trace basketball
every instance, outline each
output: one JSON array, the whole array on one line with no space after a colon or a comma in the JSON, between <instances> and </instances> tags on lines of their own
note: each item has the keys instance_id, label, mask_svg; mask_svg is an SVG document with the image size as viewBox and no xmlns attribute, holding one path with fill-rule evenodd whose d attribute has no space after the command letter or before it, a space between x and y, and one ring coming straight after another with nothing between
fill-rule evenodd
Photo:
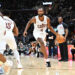
<instances>
[{"instance_id":1,"label":"basketball","mask_svg":"<svg viewBox=\"0 0 75 75\"><path fill-rule=\"evenodd\" d=\"M56 39L58 43L62 43L66 41L65 40L64 36L60 35L59 37L58 35Z\"/></svg>"}]
</instances>

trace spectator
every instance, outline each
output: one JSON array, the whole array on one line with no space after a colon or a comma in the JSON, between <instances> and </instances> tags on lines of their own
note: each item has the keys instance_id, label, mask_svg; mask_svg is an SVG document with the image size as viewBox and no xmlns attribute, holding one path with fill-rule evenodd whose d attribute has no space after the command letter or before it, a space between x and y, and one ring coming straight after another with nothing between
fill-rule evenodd
<instances>
[{"instance_id":1,"label":"spectator","mask_svg":"<svg viewBox=\"0 0 75 75\"><path fill-rule=\"evenodd\" d=\"M18 51L20 56L22 52L25 56L26 53L25 52L25 47L21 41L20 41L18 45Z\"/></svg>"}]
</instances>

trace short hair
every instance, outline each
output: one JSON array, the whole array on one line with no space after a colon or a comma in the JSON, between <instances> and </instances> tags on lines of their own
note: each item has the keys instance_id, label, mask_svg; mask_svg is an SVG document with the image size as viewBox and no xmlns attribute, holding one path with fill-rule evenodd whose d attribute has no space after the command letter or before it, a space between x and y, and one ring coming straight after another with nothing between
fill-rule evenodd
<instances>
[{"instance_id":1,"label":"short hair","mask_svg":"<svg viewBox=\"0 0 75 75\"><path fill-rule=\"evenodd\" d=\"M45 11L45 8L43 6L39 6L37 10L42 9Z\"/></svg>"},{"instance_id":2,"label":"short hair","mask_svg":"<svg viewBox=\"0 0 75 75\"><path fill-rule=\"evenodd\" d=\"M58 18L62 18L63 20L63 17L62 16L58 16Z\"/></svg>"}]
</instances>

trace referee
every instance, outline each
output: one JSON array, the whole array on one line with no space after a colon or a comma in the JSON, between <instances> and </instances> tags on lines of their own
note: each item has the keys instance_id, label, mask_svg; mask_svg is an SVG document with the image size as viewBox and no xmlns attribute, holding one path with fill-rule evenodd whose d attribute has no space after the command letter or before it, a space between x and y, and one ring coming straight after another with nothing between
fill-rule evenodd
<instances>
[{"instance_id":1,"label":"referee","mask_svg":"<svg viewBox=\"0 0 75 75\"><path fill-rule=\"evenodd\" d=\"M57 27L58 34L59 34L65 37L65 42L61 43L59 43L59 45L61 56L61 60L58 61L68 61L68 53L67 44L66 40L68 35L68 28L67 23L66 25L63 21L63 18L62 17L58 17L58 23L59 23Z\"/></svg>"}]
</instances>

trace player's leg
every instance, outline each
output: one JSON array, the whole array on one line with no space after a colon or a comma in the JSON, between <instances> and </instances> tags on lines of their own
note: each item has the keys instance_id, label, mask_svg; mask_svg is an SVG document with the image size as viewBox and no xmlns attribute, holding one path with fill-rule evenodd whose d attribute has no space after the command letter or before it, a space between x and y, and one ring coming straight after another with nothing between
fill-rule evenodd
<instances>
[{"instance_id":1,"label":"player's leg","mask_svg":"<svg viewBox=\"0 0 75 75\"><path fill-rule=\"evenodd\" d=\"M14 54L14 55L17 61L17 66L18 64L17 68L22 68L22 64L21 63L19 54L17 50L15 49L13 50Z\"/></svg>"},{"instance_id":2,"label":"player's leg","mask_svg":"<svg viewBox=\"0 0 75 75\"><path fill-rule=\"evenodd\" d=\"M0 74L3 74L4 72L4 70L2 66L3 66L3 65L6 61L6 59L3 54L0 53Z\"/></svg>"},{"instance_id":3,"label":"player's leg","mask_svg":"<svg viewBox=\"0 0 75 75\"><path fill-rule=\"evenodd\" d=\"M49 67L51 66L50 63L49 58L48 60L48 55L47 55L45 46L43 40L40 38L37 39L37 40L40 45L41 51L43 54L48 68Z\"/></svg>"},{"instance_id":4,"label":"player's leg","mask_svg":"<svg viewBox=\"0 0 75 75\"><path fill-rule=\"evenodd\" d=\"M16 67L21 68L22 68L21 62L20 59L19 53L17 49L17 45L14 37L12 37L11 39L10 37L10 41L8 38L7 43L9 45L10 49L12 49L14 53L14 57L15 57L17 61L17 65L19 66Z\"/></svg>"},{"instance_id":5,"label":"player's leg","mask_svg":"<svg viewBox=\"0 0 75 75\"><path fill-rule=\"evenodd\" d=\"M9 70L12 65L10 62L13 62L11 61L6 59L6 56L5 58L3 54L4 52L5 48L6 50L6 42L4 40L0 42L0 73L4 73L5 70L5 73L9 72Z\"/></svg>"},{"instance_id":6,"label":"player's leg","mask_svg":"<svg viewBox=\"0 0 75 75\"><path fill-rule=\"evenodd\" d=\"M13 62L9 60L7 60L5 56L4 57L3 53L0 53L0 73L4 73L5 70L5 73L8 73L10 68L13 64Z\"/></svg>"},{"instance_id":7,"label":"player's leg","mask_svg":"<svg viewBox=\"0 0 75 75\"><path fill-rule=\"evenodd\" d=\"M45 47L44 43L41 38L38 38L37 41L39 42L41 50L44 55L45 59L47 59L48 58Z\"/></svg>"},{"instance_id":8,"label":"player's leg","mask_svg":"<svg viewBox=\"0 0 75 75\"><path fill-rule=\"evenodd\" d=\"M13 64L13 62L9 60L6 59L3 54L0 53L0 74L4 74L5 71L6 74L9 73L10 69Z\"/></svg>"},{"instance_id":9,"label":"player's leg","mask_svg":"<svg viewBox=\"0 0 75 75\"><path fill-rule=\"evenodd\" d=\"M0 73L4 73L3 65L6 61L6 59L3 54L5 49L6 49L4 40L3 39L0 43Z\"/></svg>"},{"instance_id":10,"label":"player's leg","mask_svg":"<svg viewBox=\"0 0 75 75\"><path fill-rule=\"evenodd\" d=\"M46 33L40 34L39 32L37 33L38 32L33 32L33 34L35 38L40 45L40 48L44 56L47 66L50 67L50 62L48 58L48 56L46 52L46 47L45 49L46 42L45 41Z\"/></svg>"}]
</instances>

